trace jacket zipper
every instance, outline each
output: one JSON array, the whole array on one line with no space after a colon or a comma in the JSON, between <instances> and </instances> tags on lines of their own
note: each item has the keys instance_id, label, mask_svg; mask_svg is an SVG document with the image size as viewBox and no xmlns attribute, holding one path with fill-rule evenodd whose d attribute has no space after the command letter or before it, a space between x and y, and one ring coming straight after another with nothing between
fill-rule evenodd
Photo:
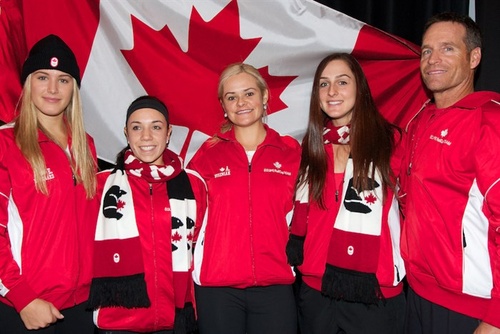
<instances>
[{"instance_id":1,"label":"jacket zipper","mask_svg":"<svg viewBox=\"0 0 500 334\"><path fill-rule=\"evenodd\" d=\"M155 227L154 205L153 192L153 184L149 182L150 205L151 233L151 237L153 245L152 246L153 257L154 269L154 277L155 291L154 296L150 296L156 299L158 287L158 276L156 268L157 268L157 258L155 248L156 250ZM154 310L155 315L154 318L154 327L157 331L159 322L158 307L155 307ZM156 303L151 300L151 304Z\"/></svg>"},{"instance_id":2,"label":"jacket zipper","mask_svg":"<svg viewBox=\"0 0 500 334\"><path fill-rule=\"evenodd\" d=\"M250 248L252 263L252 273L254 281L254 285L257 285L257 280L255 270L255 261L253 238L253 219L252 212L253 214L252 206L251 185L251 176L252 166L251 162L249 162L248 167L248 185L249 207L249 216L250 238ZM254 157L256 153L255 151L254 155Z\"/></svg>"}]
</instances>

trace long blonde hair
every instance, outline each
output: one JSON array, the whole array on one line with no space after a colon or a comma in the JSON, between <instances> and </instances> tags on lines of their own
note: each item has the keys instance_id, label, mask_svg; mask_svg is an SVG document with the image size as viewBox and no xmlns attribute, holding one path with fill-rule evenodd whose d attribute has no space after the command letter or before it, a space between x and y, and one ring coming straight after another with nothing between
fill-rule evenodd
<instances>
[{"instance_id":1,"label":"long blonde hair","mask_svg":"<svg viewBox=\"0 0 500 334\"><path fill-rule=\"evenodd\" d=\"M38 141L38 128L51 139L53 140L49 130L44 128L38 121L36 108L31 98L31 73L25 82L20 102L20 112L15 122L14 129L15 140L23 155L29 163L33 171L36 189L47 196L48 192L46 181L46 167L45 160ZM67 123L68 131L71 136L71 167L77 183L82 183L88 199L94 197L96 193L96 178L97 166L89 146L83 124L81 97L76 81L73 77L73 91L72 98L64 112L65 119Z\"/></svg>"}]
</instances>

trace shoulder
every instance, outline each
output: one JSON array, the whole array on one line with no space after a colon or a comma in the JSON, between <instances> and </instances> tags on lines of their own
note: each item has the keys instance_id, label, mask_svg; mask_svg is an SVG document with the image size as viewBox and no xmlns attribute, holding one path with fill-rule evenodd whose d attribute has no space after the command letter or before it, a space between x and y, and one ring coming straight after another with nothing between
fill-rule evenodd
<instances>
[{"instance_id":1,"label":"shoulder","mask_svg":"<svg viewBox=\"0 0 500 334\"><path fill-rule=\"evenodd\" d=\"M209 159L211 155L210 152L216 149L219 149L222 143L228 141L218 138L220 137L215 136L208 139L204 142L202 144L196 151L193 156L189 161L187 165L188 167L191 166L196 163L197 164L201 159L202 161L205 157Z\"/></svg>"},{"instance_id":2,"label":"shoulder","mask_svg":"<svg viewBox=\"0 0 500 334\"><path fill-rule=\"evenodd\" d=\"M112 173L113 169L106 169L108 170L104 170L97 173L97 178L98 184L104 184L111 173Z\"/></svg>"},{"instance_id":3,"label":"shoulder","mask_svg":"<svg viewBox=\"0 0 500 334\"><path fill-rule=\"evenodd\" d=\"M6 151L15 147L18 147L15 144L14 127L13 129L14 124L12 123L7 123L9 124L2 125L0 128L0 155L3 156Z\"/></svg>"},{"instance_id":4,"label":"shoulder","mask_svg":"<svg viewBox=\"0 0 500 334\"><path fill-rule=\"evenodd\" d=\"M14 123L8 123L1 126L0 127L0 140L4 141L5 140L10 141L14 140Z\"/></svg>"},{"instance_id":5,"label":"shoulder","mask_svg":"<svg viewBox=\"0 0 500 334\"><path fill-rule=\"evenodd\" d=\"M296 139L289 135L283 135L279 134L276 130L273 129L268 127L267 130L269 137L270 141L275 144L280 146L286 149L297 150L301 151L300 150L300 145L298 141Z\"/></svg>"},{"instance_id":6,"label":"shoulder","mask_svg":"<svg viewBox=\"0 0 500 334\"><path fill-rule=\"evenodd\" d=\"M291 149L296 150L300 150L300 146L301 147L298 141L294 138L288 135L285 135L281 136L281 139L285 145Z\"/></svg>"},{"instance_id":7,"label":"shoulder","mask_svg":"<svg viewBox=\"0 0 500 334\"><path fill-rule=\"evenodd\" d=\"M495 92L485 91L476 92L463 99L465 100L463 101L471 108L478 110L481 114L482 125L494 125L496 129L500 124L500 94Z\"/></svg>"}]
</instances>

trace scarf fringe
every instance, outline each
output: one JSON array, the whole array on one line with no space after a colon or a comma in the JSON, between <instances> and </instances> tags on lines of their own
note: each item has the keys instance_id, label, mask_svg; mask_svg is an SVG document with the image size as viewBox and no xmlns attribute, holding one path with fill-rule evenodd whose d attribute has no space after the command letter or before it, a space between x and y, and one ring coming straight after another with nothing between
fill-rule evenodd
<instances>
[{"instance_id":1,"label":"scarf fringe","mask_svg":"<svg viewBox=\"0 0 500 334\"><path fill-rule=\"evenodd\" d=\"M297 266L302 264L303 262L304 245L305 237L292 234L290 234L289 239L286 246L286 254L288 259L288 263L292 266Z\"/></svg>"},{"instance_id":2,"label":"scarf fringe","mask_svg":"<svg viewBox=\"0 0 500 334\"><path fill-rule=\"evenodd\" d=\"M93 278L90 293L89 299L87 304L89 309L95 309L105 307L124 307L129 309L134 308L145 308L150 307L151 303L149 299L143 273L124 277L113 277Z\"/></svg>"},{"instance_id":3,"label":"scarf fringe","mask_svg":"<svg viewBox=\"0 0 500 334\"><path fill-rule=\"evenodd\" d=\"M187 334L192 333L198 330L198 328L196 320L195 313L193 305L190 302L185 304L184 308L176 308L175 312L174 331L175 334Z\"/></svg>"},{"instance_id":4,"label":"scarf fringe","mask_svg":"<svg viewBox=\"0 0 500 334\"><path fill-rule=\"evenodd\" d=\"M325 295L336 300L341 300L351 302L356 302L366 304L377 304L381 301L386 301L382 293L377 279L375 273L366 273L340 268L327 264L325 272L323 276L321 292Z\"/></svg>"}]
</instances>

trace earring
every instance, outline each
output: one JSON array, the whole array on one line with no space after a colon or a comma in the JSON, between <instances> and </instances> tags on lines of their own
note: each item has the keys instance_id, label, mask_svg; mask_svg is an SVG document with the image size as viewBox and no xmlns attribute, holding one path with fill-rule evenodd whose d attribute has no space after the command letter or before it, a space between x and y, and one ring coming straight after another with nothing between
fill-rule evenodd
<instances>
[{"instance_id":1,"label":"earring","mask_svg":"<svg viewBox=\"0 0 500 334\"><path fill-rule=\"evenodd\" d=\"M264 112L265 110L266 112L268 107L267 103L263 105Z\"/></svg>"},{"instance_id":2,"label":"earring","mask_svg":"<svg viewBox=\"0 0 500 334\"><path fill-rule=\"evenodd\" d=\"M224 118L227 118L228 116L226 111L224 114Z\"/></svg>"}]
</instances>

